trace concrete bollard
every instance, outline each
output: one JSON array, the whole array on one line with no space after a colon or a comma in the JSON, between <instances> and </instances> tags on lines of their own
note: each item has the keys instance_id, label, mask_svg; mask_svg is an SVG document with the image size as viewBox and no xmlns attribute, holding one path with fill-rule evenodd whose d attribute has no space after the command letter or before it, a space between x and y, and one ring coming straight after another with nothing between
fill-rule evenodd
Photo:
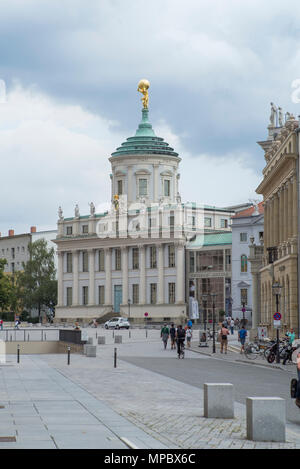
<instances>
[{"instance_id":1,"label":"concrete bollard","mask_svg":"<svg viewBox=\"0 0 300 469\"><path fill-rule=\"evenodd\" d=\"M207 418L234 419L234 406L233 385L229 383L204 383L204 417Z\"/></svg>"},{"instance_id":2,"label":"concrete bollard","mask_svg":"<svg viewBox=\"0 0 300 469\"><path fill-rule=\"evenodd\" d=\"M115 339L115 343L117 343L121 344L122 342L122 336L117 336L116 334Z\"/></svg>"},{"instance_id":3,"label":"concrete bollard","mask_svg":"<svg viewBox=\"0 0 300 469\"><path fill-rule=\"evenodd\" d=\"M102 345L106 343L105 336L99 336L98 339L98 343L99 345L103 344Z\"/></svg>"},{"instance_id":4,"label":"concrete bollard","mask_svg":"<svg viewBox=\"0 0 300 469\"><path fill-rule=\"evenodd\" d=\"M286 442L286 404L284 399L273 397L248 397L246 400L247 439L255 441L274 442Z\"/></svg>"},{"instance_id":5,"label":"concrete bollard","mask_svg":"<svg viewBox=\"0 0 300 469\"><path fill-rule=\"evenodd\" d=\"M96 357L96 346L88 344L86 346L86 356L89 357Z\"/></svg>"}]
</instances>

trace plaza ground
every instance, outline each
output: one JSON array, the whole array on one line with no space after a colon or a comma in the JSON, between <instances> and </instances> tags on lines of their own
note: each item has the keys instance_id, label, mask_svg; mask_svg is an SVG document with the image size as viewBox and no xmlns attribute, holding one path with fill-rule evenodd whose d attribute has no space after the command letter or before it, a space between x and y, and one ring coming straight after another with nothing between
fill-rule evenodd
<instances>
[{"instance_id":1,"label":"plaza ground","mask_svg":"<svg viewBox=\"0 0 300 469\"><path fill-rule=\"evenodd\" d=\"M226 355L220 355L218 346L216 356L211 356L211 348L201 350L198 346L198 332L194 332L193 351L186 350L185 360L178 360L176 352L169 348L164 349L157 330L134 329L130 331L116 331L87 328L88 334L96 340L96 335L106 335L106 345L97 345L97 358L76 354L71 355L71 364L67 365L67 355L23 355L18 365L15 356L8 356L6 364L0 365L0 403L3 407L0 411L0 437L15 437L16 441L0 442L0 448L47 448L75 449L84 448L125 449L129 447L145 449L260 448L300 448L300 412L289 396L289 383L295 372L295 366L281 367L271 366L265 363L251 363L238 353L231 351ZM246 418L245 399L250 396L273 396L286 398L287 422L287 443L259 443L246 440ZM203 386L204 382L229 382L235 385L235 418L231 420L207 419L203 418ZM114 344L114 335L122 335L122 344ZM229 339L233 349L237 344L236 335ZM117 347L117 367L114 369L114 351Z\"/></svg>"}]
</instances>

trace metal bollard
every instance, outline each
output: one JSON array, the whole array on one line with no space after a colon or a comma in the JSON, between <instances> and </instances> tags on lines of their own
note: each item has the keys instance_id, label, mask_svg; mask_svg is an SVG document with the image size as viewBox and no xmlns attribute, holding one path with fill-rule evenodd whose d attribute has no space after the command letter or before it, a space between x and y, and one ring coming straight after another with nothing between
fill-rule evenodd
<instances>
[{"instance_id":1,"label":"metal bollard","mask_svg":"<svg viewBox=\"0 0 300 469\"><path fill-rule=\"evenodd\" d=\"M114 339L114 334L115 336L114 331L113 329L112 336Z\"/></svg>"},{"instance_id":2,"label":"metal bollard","mask_svg":"<svg viewBox=\"0 0 300 469\"><path fill-rule=\"evenodd\" d=\"M131 331L129 329L129 338L131 338Z\"/></svg>"},{"instance_id":3,"label":"metal bollard","mask_svg":"<svg viewBox=\"0 0 300 469\"><path fill-rule=\"evenodd\" d=\"M20 363L20 347L18 343L17 348L17 363Z\"/></svg>"},{"instance_id":4,"label":"metal bollard","mask_svg":"<svg viewBox=\"0 0 300 469\"><path fill-rule=\"evenodd\" d=\"M28 342L30 339L30 335L28 333L28 340L27 338Z\"/></svg>"},{"instance_id":5,"label":"metal bollard","mask_svg":"<svg viewBox=\"0 0 300 469\"><path fill-rule=\"evenodd\" d=\"M118 367L117 366L117 348L114 348L114 368Z\"/></svg>"},{"instance_id":6,"label":"metal bollard","mask_svg":"<svg viewBox=\"0 0 300 469\"><path fill-rule=\"evenodd\" d=\"M10 335L10 340L12 343L12 335Z\"/></svg>"},{"instance_id":7,"label":"metal bollard","mask_svg":"<svg viewBox=\"0 0 300 469\"><path fill-rule=\"evenodd\" d=\"M148 336L148 331L146 327L146 339Z\"/></svg>"},{"instance_id":8,"label":"metal bollard","mask_svg":"<svg viewBox=\"0 0 300 469\"><path fill-rule=\"evenodd\" d=\"M44 340L46 341L47 340L46 337L46 332L44 335Z\"/></svg>"},{"instance_id":9,"label":"metal bollard","mask_svg":"<svg viewBox=\"0 0 300 469\"><path fill-rule=\"evenodd\" d=\"M67 364L70 365L70 346L68 346L67 351Z\"/></svg>"}]
</instances>

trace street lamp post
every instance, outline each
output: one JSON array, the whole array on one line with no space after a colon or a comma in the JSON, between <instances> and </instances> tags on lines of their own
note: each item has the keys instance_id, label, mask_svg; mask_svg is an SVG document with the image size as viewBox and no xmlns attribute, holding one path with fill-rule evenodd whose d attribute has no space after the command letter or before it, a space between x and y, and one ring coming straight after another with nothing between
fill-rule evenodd
<instances>
[{"instance_id":1,"label":"street lamp post","mask_svg":"<svg viewBox=\"0 0 300 469\"><path fill-rule=\"evenodd\" d=\"M212 299L213 305L212 303L213 309L213 353L216 353L215 333L215 302L217 295L216 293L211 293L210 295Z\"/></svg>"},{"instance_id":2,"label":"street lamp post","mask_svg":"<svg viewBox=\"0 0 300 469\"><path fill-rule=\"evenodd\" d=\"M208 294L203 294L202 297L203 304L204 310L204 330L206 333L207 326L206 321L207 323L207 304Z\"/></svg>"},{"instance_id":3,"label":"street lamp post","mask_svg":"<svg viewBox=\"0 0 300 469\"><path fill-rule=\"evenodd\" d=\"M278 314L279 310L279 297L281 293L281 290L282 286L278 283L280 282L275 282L272 286L273 293L276 297L276 311ZM277 327L276 330L276 363L280 363L280 359L279 342L279 327Z\"/></svg>"},{"instance_id":4,"label":"street lamp post","mask_svg":"<svg viewBox=\"0 0 300 469\"><path fill-rule=\"evenodd\" d=\"M128 299L128 319L130 319L130 307L131 301L132 300Z\"/></svg>"}]
</instances>

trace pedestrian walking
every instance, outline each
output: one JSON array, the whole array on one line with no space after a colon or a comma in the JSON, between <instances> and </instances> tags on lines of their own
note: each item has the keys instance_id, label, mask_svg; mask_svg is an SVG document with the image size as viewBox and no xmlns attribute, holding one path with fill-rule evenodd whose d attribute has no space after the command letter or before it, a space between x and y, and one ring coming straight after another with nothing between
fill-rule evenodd
<instances>
[{"instance_id":1,"label":"pedestrian walking","mask_svg":"<svg viewBox=\"0 0 300 469\"><path fill-rule=\"evenodd\" d=\"M169 338L170 332L169 327L168 329L167 324L164 324L164 325L161 330L161 337L164 345L164 349L168 348L167 347L167 343Z\"/></svg>"},{"instance_id":2,"label":"pedestrian walking","mask_svg":"<svg viewBox=\"0 0 300 469\"><path fill-rule=\"evenodd\" d=\"M244 347L247 335L247 330L246 332L245 326L242 326L238 333L238 339L241 344L241 348L240 353L242 354L244 351Z\"/></svg>"},{"instance_id":3,"label":"pedestrian walking","mask_svg":"<svg viewBox=\"0 0 300 469\"><path fill-rule=\"evenodd\" d=\"M185 337L186 332L185 331L182 327L182 325L179 325L176 332L177 347L178 359L179 357L180 359L181 353L184 347Z\"/></svg>"},{"instance_id":4,"label":"pedestrian walking","mask_svg":"<svg viewBox=\"0 0 300 469\"><path fill-rule=\"evenodd\" d=\"M173 323L171 324L170 333L171 347L171 351L172 350L176 348L176 329Z\"/></svg>"},{"instance_id":5,"label":"pedestrian walking","mask_svg":"<svg viewBox=\"0 0 300 469\"><path fill-rule=\"evenodd\" d=\"M292 345L293 341L294 343L295 337L295 333L293 329L290 329L289 333L288 331L286 335L288 338L289 336L289 344Z\"/></svg>"},{"instance_id":6,"label":"pedestrian walking","mask_svg":"<svg viewBox=\"0 0 300 469\"><path fill-rule=\"evenodd\" d=\"M186 331L187 347L190 348L191 346L192 333L192 329L191 326L188 326L188 329Z\"/></svg>"},{"instance_id":7,"label":"pedestrian walking","mask_svg":"<svg viewBox=\"0 0 300 469\"><path fill-rule=\"evenodd\" d=\"M227 328L225 322L221 328L220 333L221 350L220 350L222 354L224 349L225 353L226 355L227 353L227 348L229 331Z\"/></svg>"},{"instance_id":8,"label":"pedestrian walking","mask_svg":"<svg viewBox=\"0 0 300 469\"><path fill-rule=\"evenodd\" d=\"M231 318L230 325L231 336L232 335L234 335L234 322L233 318Z\"/></svg>"},{"instance_id":9,"label":"pedestrian walking","mask_svg":"<svg viewBox=\"0 0 300 469\"><path fill-rule=\"evenodd\" d=\"M1 318L0 323L0 327L2 331L3 329L3 321Z\"/></svg>"}]
</instances>

